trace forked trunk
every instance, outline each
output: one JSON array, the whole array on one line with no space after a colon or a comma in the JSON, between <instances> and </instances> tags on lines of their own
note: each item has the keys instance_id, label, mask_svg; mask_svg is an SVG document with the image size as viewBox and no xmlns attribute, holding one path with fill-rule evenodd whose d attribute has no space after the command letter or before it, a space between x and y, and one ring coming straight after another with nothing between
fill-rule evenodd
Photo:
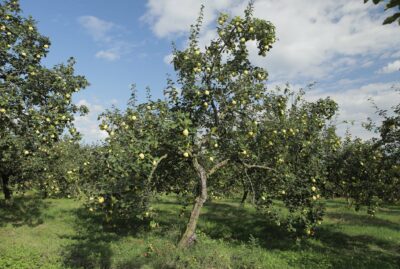
<instances>
[{"instance_id":1,"label":"forked trunk","mask_svg":"<svg viewBox=\"0 0 400 269\"><path fill-rule=\"evenodd\" d=\"M193 162L194 167L198 174L200 179L200 194L196 197L194 206L193 207L190 218L185 231L177 247L183 248L187 247L192 244L195 239L195 233L197 224L203 205L207 199L207 174L205 170L198 162L194 157Z\"/></svg>"}]
</instances>

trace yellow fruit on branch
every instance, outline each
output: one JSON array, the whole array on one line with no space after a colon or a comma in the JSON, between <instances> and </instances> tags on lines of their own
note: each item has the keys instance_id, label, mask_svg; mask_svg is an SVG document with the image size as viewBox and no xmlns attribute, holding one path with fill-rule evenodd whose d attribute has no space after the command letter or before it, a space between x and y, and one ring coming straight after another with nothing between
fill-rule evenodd
<instances>
[{"instance_id":1,"label":"yellow fruit on branch","mask_svg":"<svg viewBox=\"0 0 400 269\"><path fill-rule=\"evenodd\" d=\"M314 186L311 187L312 191L316 192L314 191L316 191L316 187Z\"/></svg>"}]
</instances>

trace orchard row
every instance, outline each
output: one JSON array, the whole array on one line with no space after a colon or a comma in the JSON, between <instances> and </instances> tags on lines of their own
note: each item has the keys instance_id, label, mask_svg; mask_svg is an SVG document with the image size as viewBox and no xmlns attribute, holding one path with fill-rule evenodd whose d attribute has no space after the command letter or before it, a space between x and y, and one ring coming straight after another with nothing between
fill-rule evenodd
<instances>
[{"instance_id":1,"label":"orchard row","mask_svg":"<svg viewBox=\"0 0 400 269\"><path fill-rule=\"evenodd\" d=\"M379 203L396 202L400 194L399 140L400 136L400 107L394 108L393 117L382 112L384 120L376 126L371 123L369 128L378 132L381 138L368 141L337 136L333 120L339 108L330 97L312 102L305 100L303 90L294 91L287 87L267 90L267 71L250 63L247 42L256 42L260 57L266 55L276 40L274 27L270 22L253 17L252 2L247 8L243 18L221 14L217 21L218 37L203 48L199 47L198 37L202 20L202 13L190 33L188 47L183 50L173 49L173 63L177 76L177 81L168 80L164 100L151 100L137 105L135 88L125 110L107 110L101 116L100 128L108 132L108 138L100 145L87 146L79 143L81 137L73 125L75 114L86 114L88 108L71 103L71 95L89 85L84 77L74 74L74 59L48 70L40 61L48 52L50 41L38 32L35 21L22 17L18 1L1 1L0 10L0 172L5 198L11 202L13 192L38 191L45 197L71 197L83 199L89 211L102 216L110 225L117 220L137 220L157 227L150 202L158 195L174 193L193 207L187 226L179 243L182 248L194 241L197 222L203 205L209 199L216 199L243 194L242 202L249 198L259 212L295 234L312 235L316 226L323 221L325 198L345 197L358 208L365 204L372 215ZM274 205L280 200L289 211L283 220Z\"/></svg>"}]
</instances>

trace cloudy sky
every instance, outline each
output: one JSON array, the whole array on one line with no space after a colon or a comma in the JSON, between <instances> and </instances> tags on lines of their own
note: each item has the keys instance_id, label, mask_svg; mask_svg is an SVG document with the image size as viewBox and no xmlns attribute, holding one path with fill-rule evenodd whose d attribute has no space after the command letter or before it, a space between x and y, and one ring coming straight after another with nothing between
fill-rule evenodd
<instances>
[{"instance_id":1,"label":"cloudy sky","mask_svg":"<svg viewBox=\"0 0 400 269\"><path fill-rule=\"evenodd\" d=\"M91 110L89 115L77 120L76 124L88 143L105 137L98 128L97 115L110 106L124 108L130 94L130 84L135 83L139 91L139 101L144 99L146 86L151 86L154 97L162 97L162 91L166 84L166 75L175 73L170 65L171 42L175 42L179 47L184 47L190 24L196 20L202 2L205 6L205 19L200 39L202 46L215 36L215 22L219 12L226 12L232 15L241 15L248 1L236 0L145 0L140 1L120 0L110 1L104 0L57 1L51 0L21 0L21 5L26 15L32 15L38 22L40 31L52 39L51 51L44 63L50 66L64 61L72 55L77 59L77 72L86 76L92 86L74 96L75 102L87 105ZM381 22L387 16L382 7L371 4L363 4L363 0L255 0L255 16L271 21L276 27L278 41L267 57L263 58L251 53L253 63L268 69L270 87L288 82L297 89L313 82L317 83L307 96L311 100L321 97L331 96L341 106L338 120L339 131L342 135L349 126L340 122L353 119L355 125L350 127L353 134L367 139L371 134L363 130L360 125L368 116L376 119L375 110L368 98L373 98L378 107L389 108L400 101L400 96L392 87L400 87L400 27L395 24L382 26ZM248 44L250 51L255 53L254 44Z\"/></svg>"}]
</instances>

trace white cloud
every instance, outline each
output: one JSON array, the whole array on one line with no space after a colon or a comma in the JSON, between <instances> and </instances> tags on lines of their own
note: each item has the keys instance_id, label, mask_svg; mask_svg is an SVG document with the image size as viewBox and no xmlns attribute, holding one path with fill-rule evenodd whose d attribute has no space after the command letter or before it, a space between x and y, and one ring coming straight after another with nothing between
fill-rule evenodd
<instances>
[{"instance_id":1,"label":"white cloud","mask_svg":"<svg viewBox=\"0 0 400 269\"><path fill-rule=\"evenodd\" d=\"M170 65L173 59L173 54L170 54L166 55L163 59L164 63L168 65Z\"/></svg>"},{"instance_id":2,"label":"white cloud","mask_svg":"<svg viewBox=\"0 0 400 269\"><path fill-rule=\"evenodd\" d=\"M114 98L110 100L110 103L113 105L117 105L119 103L118 99Z\"/></svg>"},{"instance_id":3,"label":"white cloud","mask_svg":"<svg viewBox=\"0 0 400 269\"><path fill-rule=\"evenodd\" d=\"M256 64L267 68L270 74L270 78L276 80L299 79L318 79L340 73L345 73L366 63L368 59L372 59L386 52L395 53L400 45L400 37L397 24L382 26L381 22L386 14L373 12L378 8L371 4L365 4L361 1L335 0L325 1L293 0L257 0L255 4L255 17L261 18L271 21L276 27L278 40L274 47L266 58L258 57L255 44L249 44L252 61ZM216 18L218 12L227 10L234 15L242 15L248 1L233 1L223 0L217 1L205 0L201 1L195 0L182 1L176 0L148 0L147 11L142 19L150 24L153 31L158 37L176 37L189 30L189 25L194 23L201 3L205 3L204 26L200 39L203 44L212 37L210 30L214 26L213 22ZM361 61L360 57L368 58Z\"/></svg>"},{"instance_id":4,"label":"white cloud","mask_svg":"<svg viewBox=\"0 0 400 269\"><path fill-rule=\"evenodd\" d=\"M325 90L313 90L306 95L309 100L330 95L339 104L340 110L339 122L346 120L354 120L355 125L349 128L353 134L367 139L373 135L362 128L361 123L366 121L369 116L378 121L375 109L368 98L372 98L380 108L388 108L398 102L400 96L390 87L399 82L381 83L378 76L364 75L365 68L373 66L377 60L386 61L389 67L389 62L399 57L400 38L398 25L381 25L386 15L370 2L366 4L361 1L335 0L314 1L304 0L256 0L254 17L270 20L276 27L277 42L265 58L259 57L256 50L256 43L247 42L252 62L256 65L267 68L272 86L289 80L298 85L306 81L316 81L326 85ZM148 23L157 37L175 39L188 32L190 25L194 23L197 17L201 3L205 3L204 21L199 40L200 49L216 36L215 21L219 11L228 12L233 16L242 15L248 0L235 1L189 0L185 1L173 0L147 0L147 13L141 18ZM339 124L339 133L343 135L349 125ZM166 55L163 62L168 62L170 55Z\"/></svg>"},{"instance_id":5,"label":"white cloud","mask_svg":"<svg viewBox=\"0 0 400 269\"><path fill-rule=\"evenodd\" d=\"M76 117L75 121L75 125L78 131L83 134L83 140L88 143L90 143L105 139L108 135L107 132L103 131L99 129L99 122L97 119L100 113L104 112L104 108L102 105L96 104L91 103L84 99L79 100L76 105L84 105L89 108L89 112L86 116Z\"/></svg>"},{"instance_id":6,"label":"white cloud","mask_svg":"<svg viewBox=\"0 0 400 269\"><path fill-rule=\"evenodd\" d=\"M116 60L120 58L120 56L117 52L110 50L101 50L97 52L95 56L97 57L95 58L104 59L109 61L113 61Z\"/></svg>"},{"instance_id":7,"label":"white cloud","mask_svg":"<svg viewBox=\"0 0 400 269\"><path fill-rule=\"evenodd\" d=\"M109 61L114 61L119 59L123 56L131 52L132 48L138 46L138 44L133 44L121 39L121 33L125 31L123 27L112 22L103 20L94 16L89 15L87 16L82 16L78 18L78 22L89 34L92 38L102 49L98 51L94 56L99 59L103 59Z\"/></svg>"},{"instance_id":8,"label":"white cloud","mask_svg":"<svg viewBox=\"0 0 400 269\"><path fill-rule=\"evenodd\" d=\"M378 71L378 73L382 73L386 74L391 73L398 71L400 71L400 60L396 60L396 61L389 63L384 67Z\"/></svg>"},{"instance_id":9,"label":"white cloud","mask_svg":"<svg viewBox=\"0 0 400 269\"><path fill-rule=\"evenodd\" d=\"M153 31L158 37L165 37L170 36L173 34L181 34L187 32L189 25L193 24L198 16L202 4L205 4L204 17L204 24L207 25L217 16L217 11L221 11L233 5L237 1L229 0L184 0L186 1L178 0L148 0L147 5L147 12L142 16L141 20L150 24Z\"/></svg>"},{"instance_id":10,"label":"white cloud","mask_svg":"<svg viewBox=\"0 0 400 269\"><path fill-rule=\"evenodd\" d=\"M367 121L368 116L378 124L382 119L376 114L376 110L370 99L381 109L389 109L399 103L399 92L394 91L394 88L400 88L400 82L391 82L387 83L375 83L367 84L357 88L352 88L340 91L331 91L313 90L307 93L306 98L312 101L329 96L339 104L339 115L337 119L338 127L338 133L343 136L348 127L353 135L366 139L374 136L374 134L365 130L362 126L362 123ZM346 120L349 121L354 121L354 126L340 123Z\"/></svg>"},{"instance_id":11,"label":"white cloud","mask_svg":"<svg viewBox=\"0 0 400 269\"><path fill-rule=\"evenodd\" d=\"M370 12L372 7L364 4L360 1L337 0L333 1L313 1L301 0L295 1L285 0L279 1L261 0L256 2L255 11L255 16L269 20L275 24L277 36L279 40L266 58L255 57L255 49L252 50L253 60L258 64L267 68L273 79L292 78L319 79L325 77L339 74L358 67L360 57L372 57L400 46L400 35L398 35L398 27L393 26L385 27L381 26L381 17L374 17Z\"/></svg>"},{"instance_id":12,"label":"white cloud","mask_svg":"<svg viewBox=\"0 0 400 269\"><path fill-rule=\"evenodd\" d=\"M104 41L108 42L112 39L109 35L109 34L112 29L116 27L114 23L103 20L100 19L94 16L82 16L78 18L78 21L87 31L95 40L104 42Z\"/></svg>"}]
</instances>

